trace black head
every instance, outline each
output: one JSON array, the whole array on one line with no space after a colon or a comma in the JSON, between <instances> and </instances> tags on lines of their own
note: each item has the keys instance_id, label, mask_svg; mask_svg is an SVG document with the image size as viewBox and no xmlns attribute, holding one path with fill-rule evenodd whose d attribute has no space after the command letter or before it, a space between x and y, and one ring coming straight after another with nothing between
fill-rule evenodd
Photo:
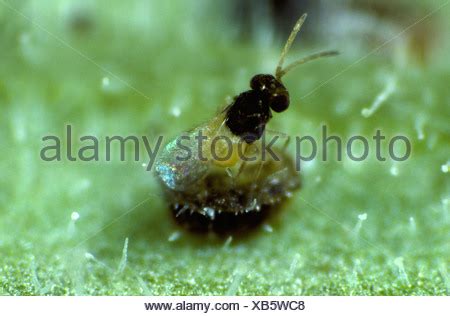
<instances>
[{"instance_id":1,"label":"black head","mask_svg":"<svg viewBox=\"0 0 450 316\"><path fill-rule=\"evenodd\" d=\"M281 78L297 66L322 57L333 56L338 53L334 51L328 51L317 53L295 61L284 68L283 64L286 56L296 36L305 20L307 15L305 13L296 23L284 47L275 71L275 75L267 74L259 74L254 76L250 81L251 90L243 92L236 97L233 103L227 109L226 124L232 133L239 136L249 144L259 139L263 134L266 125L272 117L271 111L282 112L288 108L290 102L289 93L286 88L281 82Z\"/></svg>"},{"instance_id":2,"label":"black head","mask_svg":"<svg viewBox=\"0 0 450 316\"><path fill-rule=\"evenodd\" d=\"M253 90L261 92L266 95L268 100L268 104L271 109L276 112L282 112L286 110L289 106L289 94L285 86L278 80L272 75L268 74L258 74L251 79L250 86Z\"/></svg>"}]
</instances>

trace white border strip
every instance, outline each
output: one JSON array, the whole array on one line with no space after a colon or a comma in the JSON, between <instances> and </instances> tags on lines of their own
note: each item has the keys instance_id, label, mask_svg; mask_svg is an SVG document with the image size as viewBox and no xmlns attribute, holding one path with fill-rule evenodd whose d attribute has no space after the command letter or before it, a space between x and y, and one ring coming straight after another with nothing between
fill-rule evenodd
<instances>
[{"instance_id":1,"label":"white border strip","mask_svg":"<svg viewBox=\"0 0 450 316\"><path fill-rule=\"evenodd\" d=\"M159 296L157 297L0 297L0 315L44 315L48 316L57 315L146 315L224 315L228 314L249 315L288 315L292 314L313 315L358 315L406 315L410 316L419 315L444 315L450 311L450 297L331 297L250 296L206 297L184 296L169 297ZM172 306L172 310L160 310L167 306ZM228 311L218 310L220 308L228 308ZM192 310L195 306L196 310Z\"/></svg>"}]
</instances>

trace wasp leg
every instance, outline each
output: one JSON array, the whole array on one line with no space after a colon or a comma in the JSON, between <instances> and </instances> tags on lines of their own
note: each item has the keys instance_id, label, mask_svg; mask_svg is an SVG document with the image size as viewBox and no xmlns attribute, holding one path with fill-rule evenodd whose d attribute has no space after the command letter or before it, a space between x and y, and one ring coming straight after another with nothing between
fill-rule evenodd
<instances>
[{"instance_id":1,"label":"wasp leg","mask_svg":"<svg viewBox=\"0 0 450 316\"><path fill-rule=\"evenodd\" d=\"M285 139L285 141L282 147L282 153L285 154L287 149L289 145L291 140L291 136L283 132L276 131L272 130L266 129L267 132L274 135L278 136L281 138Z\"/></svg>"},{"instance_id":2,"label":"wasp leg","mask_svg":"<svg viewBox=\"0 0 450 316\"><path fill-rule=\"evenodd\" d=\"M256 152L257 155L258 151L258 147L256 145L252 144L245 148L244 154L245 158L246 159L241 159L242 161L237 172L236 177L236 178L240 176L244 171L248 164L246 163L250 162L247 160L247 154L252 150ZM243 158L244 158L244 157L240 157Z\"/></svg>"},{"instance_id":3,"label":"wasp leg","mask_svg":"<svg viewBox=\"0 0 450 316\"><path fill-rule=\"evenodd\" d=\"M250 188L246 205L247 205L246 209L249 210L255 210L260 211L260 206L258 200L258 196L255 195L259 193L255 191L257 190L259 186L258 184L258 180L261 174L265 162L262 158L262 154L261 143L259 142L254 144L256 152L258 153L258 166L256 167L256 171L253 178L251 185L250 183Z\"/></svg>"}]
</instances>

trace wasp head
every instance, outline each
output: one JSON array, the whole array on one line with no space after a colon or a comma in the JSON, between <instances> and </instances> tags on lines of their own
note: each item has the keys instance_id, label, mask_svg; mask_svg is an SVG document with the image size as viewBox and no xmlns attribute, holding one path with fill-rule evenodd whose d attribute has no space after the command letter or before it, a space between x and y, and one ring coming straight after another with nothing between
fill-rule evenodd
<instances>
[{"instance_id":1,"label":"wasp head","mask_svg":"<svg viewBox=\"0 0 450 316\"><path fill-rule=\"evenodd\" d=\"M251 79L250 86L253 90L259 91L266 95L268 99L268 104L271 109L276 112L282 112L286 110L289 106L289 94L285 86L278 80L272 75L268 74L258 74Z\"/></svg>"}]
</instances>

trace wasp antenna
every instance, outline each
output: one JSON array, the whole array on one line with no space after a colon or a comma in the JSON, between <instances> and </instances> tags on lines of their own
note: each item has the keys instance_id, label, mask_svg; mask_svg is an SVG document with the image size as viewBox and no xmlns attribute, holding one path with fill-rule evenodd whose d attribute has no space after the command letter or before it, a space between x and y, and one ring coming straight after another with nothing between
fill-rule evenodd
<instances>
[{"instance_id":1,"label":"wasp antenna","mask_svg":"<svg viewBox=\"0 0 450 316\"><path fill-rule=\"evenodd\" d=\"M300 65L308 62L314 60L319 59L325 57L337 56L340 52L332 50L334 51L325 51L313 54L293 62L287 66L283 69L277 69L277 78L279 79L294 68Z\"/></svg>"},{"instance_id":2,"label":"wasp antenna","mask_svg":"<svg viewBox=\"0 0 450 316\"><path fill-rule=\"evenodd\" d=\"M305 13L299 18L294 27L282 51L279 62L278 63L275 74L276 78L281 78L280 73L282 72L282 68L284 60L291 46L295 39L297 34L300 30L307 17L307 13Z\"/></svg>"}]
</instances>

